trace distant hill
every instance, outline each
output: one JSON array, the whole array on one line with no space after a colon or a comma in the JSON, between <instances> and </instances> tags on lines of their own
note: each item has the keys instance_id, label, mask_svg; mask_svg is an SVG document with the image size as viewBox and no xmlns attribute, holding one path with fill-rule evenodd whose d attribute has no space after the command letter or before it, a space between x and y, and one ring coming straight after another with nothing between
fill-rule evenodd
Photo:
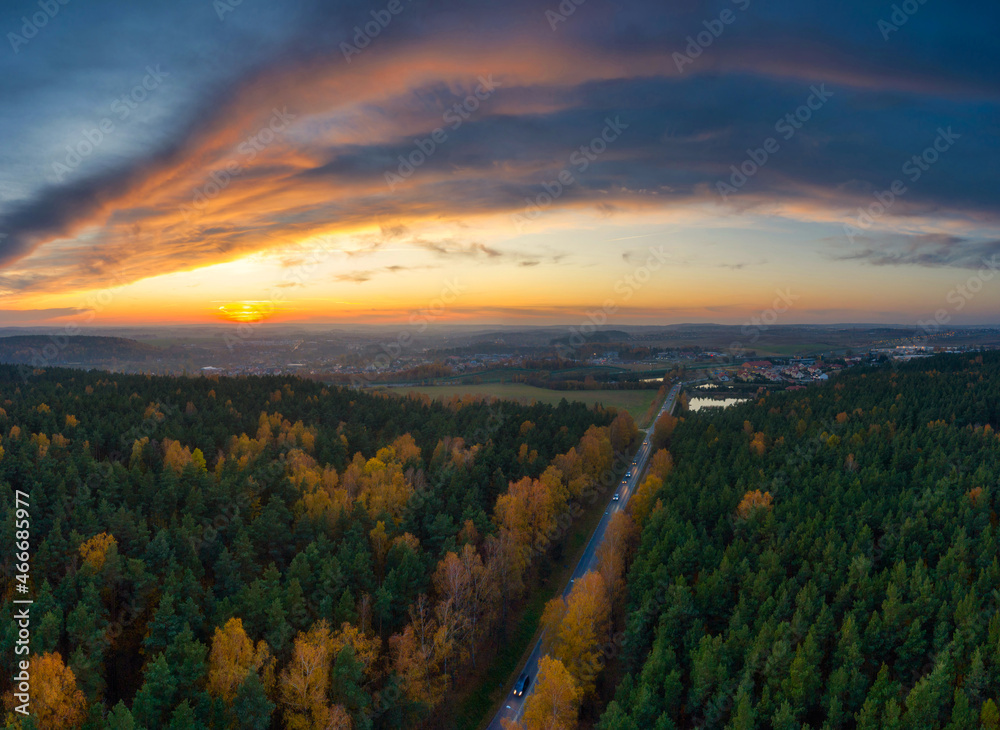
<instances>
[{"instance_id":1,"label":"distant hill","mask_svg":"<svg viewBox=\"0 0 1000 730\"><path fill-rule=\"evenodd\" d=\"M100 364L115 361L145 361L160 356L163 351L156 347L125 338L97 336L24 335L0 337L0 362L38 366L74 364Z\"/></svg>"},{"instance_id":2,"label":"distant hill","mask_svg":"<svg viewBox=\"0 0 1000 730\"><path fill-rule=\"evenodd\" d=\"M577 335L577 338L582 337L584 342L591 343L603 343L624 342L631 339L631 335L627 332L623 330L601 330L590 333ZM570 344L574 337L570 336L556 338L550 339L550 344L554 345L565 344Z\"/></svg>"}]
</instances>

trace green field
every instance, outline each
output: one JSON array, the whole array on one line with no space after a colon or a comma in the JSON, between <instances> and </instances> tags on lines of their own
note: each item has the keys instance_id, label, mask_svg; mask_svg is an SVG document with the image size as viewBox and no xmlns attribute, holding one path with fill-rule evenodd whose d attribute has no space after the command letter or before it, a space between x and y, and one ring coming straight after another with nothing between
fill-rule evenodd
<instances>
[{"instance_id":1,"label":"green field","mask_svg":"<svg viewBox=\"0 0 1000 730\"><path fill-rule=\"evenodd\" d=\"M599 403L605 406L627 410L640 425L639 421L648 409L656 394L657 390L600 390L578 391L556 391L517 383L492 383L490 384L433 386L393 388L392 391L400 391L422 393L434 398L447 398L457 395L484 395L524 402L536 401L549 404L557 404L563 399L582 402L590 406Z\"/></svg>"}]
</instances>

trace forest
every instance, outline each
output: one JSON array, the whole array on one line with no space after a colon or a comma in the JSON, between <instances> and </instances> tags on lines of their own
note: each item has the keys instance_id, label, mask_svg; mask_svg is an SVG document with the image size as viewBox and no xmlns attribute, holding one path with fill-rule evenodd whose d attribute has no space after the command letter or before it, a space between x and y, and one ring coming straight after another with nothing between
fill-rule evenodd
<instances>
[{"instance_id":1,"label":"forest","mask_svg":"<svg viewBox=\"0 0 1000 730\"><path fill-rule=\"evenodd\" d=\"M1000 352L940 356L895 366L856 370L804 391L761 395L752 402L708 414L689 414L659 422L656 437L669 451L672 469L648 477L629 506L643 533L627 579L627 622L620 660L623 677L599 724L600 730L668 730L674 728L815 728L995 730L1000 726L1000 565L997 488L1000 466Z\"/></svg>"},{"instance_id":2,"label":"forest","mask_svg":"<svg viewBox=\"0 0 1000 730\"><path fill-rule=\"evenodd\" d=\"M638 443L638 431L628 414L563 402L558 407L469 398L442 402L372 393L288 377L158 377L50 368L31 371L0 365L0 544L29 543L31 714L18 713L13 684L18 633L12 601L24 567L5 554L0 619L0 684L6 728L156 729L239 728L342 729L441 727L440 712L461 675L480 661L483 648L503 640L507 616L536 578L561 559L561 519L578 503L609 492ZM16 492L27 493L30 506L18 516Z\"/></svg>"}]
</instances>

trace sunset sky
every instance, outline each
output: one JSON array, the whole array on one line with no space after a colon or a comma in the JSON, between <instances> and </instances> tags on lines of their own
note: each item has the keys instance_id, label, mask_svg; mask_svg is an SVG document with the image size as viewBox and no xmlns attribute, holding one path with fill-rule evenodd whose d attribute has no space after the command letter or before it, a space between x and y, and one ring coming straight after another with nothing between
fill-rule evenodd
<instances>
[{"instance_id":1,"label":"sunset sky","mask_svg":"<svg viewBox=\"0 0 1000 730\"><path fill-rule=\"evenodd\" d=\"M612 309L607 323L742 322L770 306L781 291L795 298L780 322L918 322L943 309L956 324L1000 323L1000 251L1000 9L995 2L687 0L402 0L342 3L186 0L134 3L91 0L7 0L0 11L0 262L0 325L61 324L92 310L94 324L211 323L265 311L273 322L393 322L448 295L444 322L566 324L602 307Z\"/></svg>"}]
</instances>

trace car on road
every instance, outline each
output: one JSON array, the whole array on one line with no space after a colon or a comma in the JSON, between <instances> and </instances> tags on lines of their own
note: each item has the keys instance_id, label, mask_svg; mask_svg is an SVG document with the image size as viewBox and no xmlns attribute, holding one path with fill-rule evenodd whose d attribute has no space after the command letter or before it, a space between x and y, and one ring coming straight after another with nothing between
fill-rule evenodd
<instances>
[{"instance_id":1,"label":"car on road","mask_svg":"<svg viewBox=\"0 0 1000 730\"><path fill-rule=\"evenodd\" d=\"M613 497L613 501L619 501L620 497L620 493L616 492Z\"/></svg>"},{"instance_id":2,"label":"car on road","mask_svg":"<svg viewBox=\"0 0 1000 730\"><path fill-rule=\"evenodd\" d=\"M523 695L530 685L531 678L528 673L523 673L521 675L515 684L513 692L514 695L519 697Z\"/></svg>"}]
</instances>

